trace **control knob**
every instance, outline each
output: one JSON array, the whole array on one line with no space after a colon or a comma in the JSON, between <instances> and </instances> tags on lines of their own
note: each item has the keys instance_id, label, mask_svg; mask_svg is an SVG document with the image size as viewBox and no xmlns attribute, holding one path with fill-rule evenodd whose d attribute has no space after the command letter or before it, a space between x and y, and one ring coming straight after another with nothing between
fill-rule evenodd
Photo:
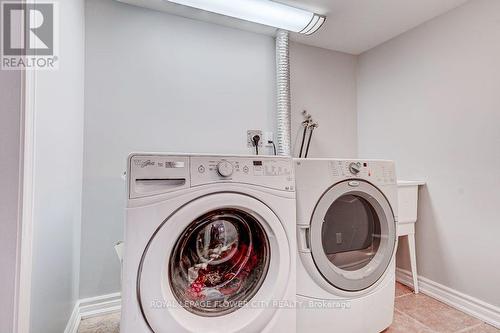
<instances>
[{"instance_id":1,"label":"control knob","mask_svg":"<svg viewBox=\"0 0 500 333\"><path fill-rule=\"evenodd\" d=\"M224 160L220 162L219 162L217 166L217 170L220 176L225 177L230 177L233 173L233 165L229 162Z\"/></svg>"},{"instance_id":2,"label":"control knob","mask_svg":"<svg viewBox=\"0 0 500 333\"><path fill-rule=\"evenodd\" d=\"M349 164L349 170L353 175L357 175L361 170L361 163L359 162L353 162Z\"/></svg>"}]
</instances>

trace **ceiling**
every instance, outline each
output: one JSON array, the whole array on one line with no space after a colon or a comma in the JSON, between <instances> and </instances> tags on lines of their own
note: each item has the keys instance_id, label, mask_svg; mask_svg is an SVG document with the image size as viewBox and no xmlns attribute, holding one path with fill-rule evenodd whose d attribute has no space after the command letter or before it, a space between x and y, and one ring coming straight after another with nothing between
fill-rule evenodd
<instances>
[{"instance_id":1,"label":"ceiling","mask_svg":"<svg viewBox=\"0 0 500 333\"><path fill-rule=\"evenodd\" d=\"M291 39L306 44L353 54L359 54L376 46L431 19L459 6L468 0L276 0L280 2L328 16L323 28L311 36L305 36L294 33Z\"/></svg>"},{"instance_id":2,"label":"ceiling","mask_svg":"<svg viewBox=\"0 0 500 333\"><path fill-rule=\"evenodd\" d=\"M273 0L279 2L327 16L327 20L319 31L312 35L308 36L292 33L291 39L301 43L357 55L378 45L427 21L465 3L468 0ZM163 0L117 0L122 2L137 6L144 7L190 18L224 25L265 34L275 34L275 29L260 25L179 5Z\"/></svg>"}]
</instances>

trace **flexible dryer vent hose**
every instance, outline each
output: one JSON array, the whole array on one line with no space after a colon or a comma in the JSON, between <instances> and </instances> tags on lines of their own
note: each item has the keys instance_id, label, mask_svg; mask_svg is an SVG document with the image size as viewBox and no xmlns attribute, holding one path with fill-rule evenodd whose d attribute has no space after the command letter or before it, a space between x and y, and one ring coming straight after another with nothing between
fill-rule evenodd
<instances>
[{"instance_id":1,"label":"flexible dryer vent hose","mask_svg":"<svg viewBox=\"0 0 500 333\"><path fill-rule=\"evenodd\" d=\"M283 156L291 156L291 107L290 84L290 70L289 47L289 38L288 31L278 29L276 37L276 62L277 96L277 154Z\"/></svg>"}]
</instances>

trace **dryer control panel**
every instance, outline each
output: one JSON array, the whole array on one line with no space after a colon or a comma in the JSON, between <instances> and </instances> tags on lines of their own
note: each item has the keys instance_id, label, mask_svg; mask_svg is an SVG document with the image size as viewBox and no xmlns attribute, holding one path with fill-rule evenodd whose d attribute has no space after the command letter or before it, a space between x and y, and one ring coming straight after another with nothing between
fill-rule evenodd
<instances>
[{"instance_id":1,"label":"dryer control panel","mask_svg":"<svg viewBox=\"0 0 500 333\"><path fill-rule=\"evenodd\" d=\"M165 193L201 185L227 182L248 184L286 191L295 191L295 182L292 162L290 158L274 156L229 156L148 154L130 154L127 174L128 172L129 198L137 198Z\"/></svg>"},{"instance_id":2,"label":"dryer control panel","mask_svg":"<svg viewBox=\"0 0 500 333\"><path fill-rule=\"evenodd\" d=\"M331 160L329 163L333 179L354 178L366 179L367 180L377 184L396 184L397 181L393 162L389 161L354 160Z\"/></svg>"}]
</instances>

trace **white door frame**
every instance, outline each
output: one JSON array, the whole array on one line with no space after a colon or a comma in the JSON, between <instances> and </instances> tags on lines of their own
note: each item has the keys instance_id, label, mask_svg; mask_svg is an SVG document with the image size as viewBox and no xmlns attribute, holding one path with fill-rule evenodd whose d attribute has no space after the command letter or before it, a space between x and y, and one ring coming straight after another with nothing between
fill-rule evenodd
<instances>
[{"instance_id":1,"label":"white door frame","mask_svg":"<svg viewBox=\"0 0 500 333\"><path fill-rule=\"evenodd\" d=\"M33 243L33 235L34 183L35 172L34 167L36 146L35 139L36 97L36 84L37 70L29 70L24 69L22 78L21 93L22 98L21 105L21 120L20 129L21 135L20 152L21 160L20 167L21 183L19 193L20 202L19 213L20 217L18 234L16 292L14 318L14 333L30 333L30 313L32 281ZM38 0L28 0L35 4Z\"/></svg>"},{"instance_id":2,"label":"white door frame","mask_svg":"<svg viewBox=\"0 0 500 333\"><path fill-rule=\"evenodd\" d=\"M37 72L34 70L24 70L22 81L21 133L21 161L20 166L21 170L20 203L20 229L18 240L16 291L14 318L14 332L19 333L29 333L30 329L31 280L32 274L33 220L34 170L35 148L35 126L36 104L35 97L36 76Z\"/></svg>"}]
</instances>

